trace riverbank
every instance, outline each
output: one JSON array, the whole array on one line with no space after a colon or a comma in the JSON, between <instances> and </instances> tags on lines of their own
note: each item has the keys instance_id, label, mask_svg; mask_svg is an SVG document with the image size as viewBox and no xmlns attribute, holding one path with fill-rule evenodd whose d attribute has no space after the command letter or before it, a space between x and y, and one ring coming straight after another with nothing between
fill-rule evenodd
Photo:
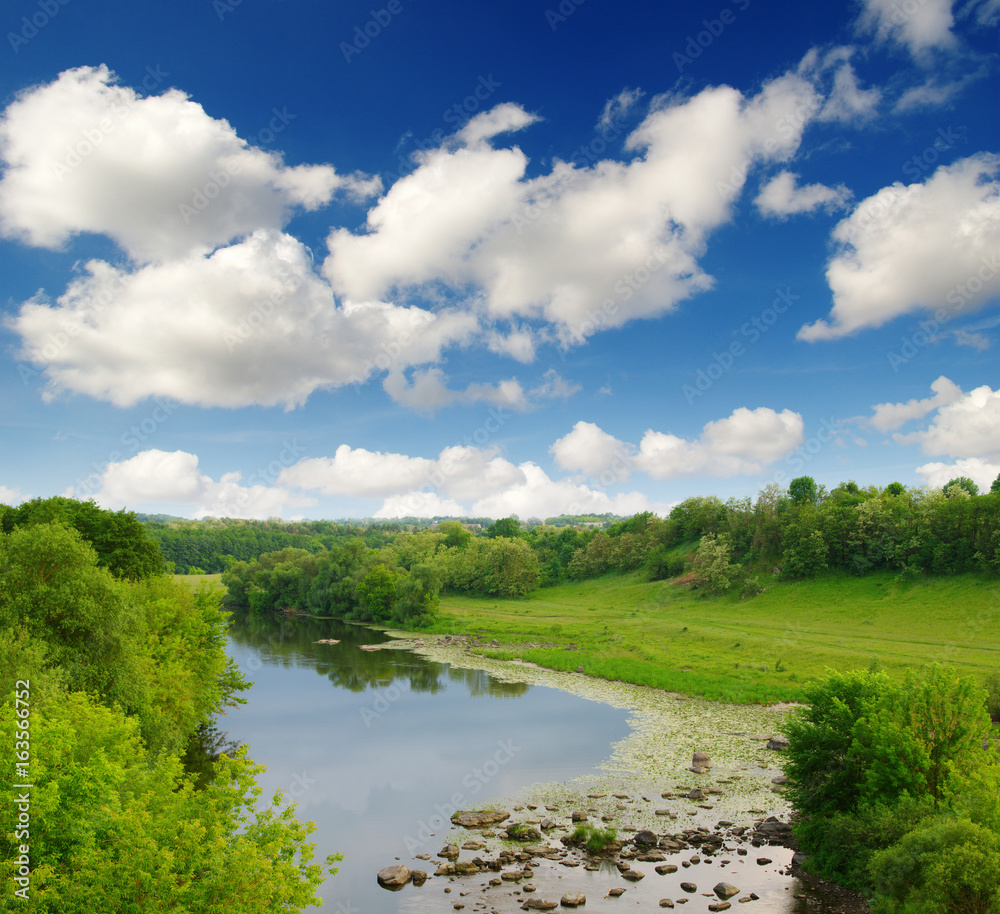
<instances>
[{"instance_id":1,"label":"riverbank","mask_svg":"<svg viewBox=\"0 0 1000 914\"><path fill-rule=\"evenodd\" d=\"M500 823L478 828L454 824L413 844L410 858L386 862L430 874L421 887L407 886L402 890L440 898L436 906L418 910L463 909L502 914L582 894L588 910L620 910L621 904L639 905L640 911L691 903L691 911L721 910L744 903L755 912L799 914L805 910L854 914L868 910L862 898L815 880L801 880L792 864L791 831L783 825L793 813L780 790L782 753L770 739L780 735L790 706L749 707L709 701L646 687L544 669L531 664L487 658L472 652L464 638L397 642L435 661L488 672L495 679L572 692L582 698L628 709L631 734L613 745L609 757L594 774L566 783L539 783L514 795L492 800L489 805L510 814ZM594 827L615 829L616 841L606 853L593 855L569 838L583 820ZM514 840L506 831L515 824L531 830L524 840ZM714 887L724 883L739 891L722 899ZM706 755L708 768L695 764L695 752Z\"/></svg>"},{"instance_id":2,"label":"riverbank","mask_svg":"<svg viewBox=\"0 0 1000 914\"><path fill-rule=\"evenodd\" d=\"M892 676L935 661L948 664L981 680L1000 666L1000 583L969 575L902 581L895 575L877 574L864 577L835 575L794 583L768 581L766 591L750 600L728 597L706 598L670 582L644 582L634 575L612 576L537 590L521 601L443 595L438 616L428 632L470 635L469 650L485 658L529 661L559 671L581 670L593 677L634 683L739 704L764 704L802 700L804 684L830 670L866 669L874 659Z\"/></svg>"}]
</instances>

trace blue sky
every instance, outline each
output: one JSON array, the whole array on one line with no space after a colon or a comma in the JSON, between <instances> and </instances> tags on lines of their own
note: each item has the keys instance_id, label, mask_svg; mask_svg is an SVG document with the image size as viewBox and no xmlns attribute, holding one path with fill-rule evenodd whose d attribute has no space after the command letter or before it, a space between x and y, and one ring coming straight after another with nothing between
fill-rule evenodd
<instances>
[{"instance_id":1,"label":"blue sky","mask_svg":"<svg viewBox=\"0 0 1000 914\"><path fill-rule=\"evenodd\" d=\"M497 3L204 1L169 4L38 0L5 7L0 125L1 502L66 493L118 508L193 516L330 517L662 512L689 495L747 496L805 473L831 488L842 481L936 486L962 474L987 487L999 473L1000 127L996 0L877 0L812 5L731 0L681 4L554 1Z\"/></svg>"}]
</instances>

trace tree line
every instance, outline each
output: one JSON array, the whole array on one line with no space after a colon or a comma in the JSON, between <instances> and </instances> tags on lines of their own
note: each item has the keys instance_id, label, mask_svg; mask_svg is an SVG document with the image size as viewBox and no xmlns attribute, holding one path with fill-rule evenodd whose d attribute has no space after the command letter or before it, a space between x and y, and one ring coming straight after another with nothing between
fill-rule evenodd
<instances>
[{"instance_id":1,"label":"tree line","mask_svg":"<svg viewBox=\"0 0 1000 914\"><path fill-rule=\"evenodd\" d=\"M215 713L242 700L238 694L249 686L225 652L228 614L220 609L219 588L194 591L166 575L160 550L133 514L100 510L93 503L57 498L0 507L0 707L5 741L0 776L0 803L19 812L0 833L0 881L5 910L83 914L98 910L233 912L298 911L316 901L316 891L337 857L315 862L311 823L301 824L279 801L258 805L256 776L261 770L240 750L202 761L209 777L201 778L183 762Z\"/></svg>"}]
</instances>

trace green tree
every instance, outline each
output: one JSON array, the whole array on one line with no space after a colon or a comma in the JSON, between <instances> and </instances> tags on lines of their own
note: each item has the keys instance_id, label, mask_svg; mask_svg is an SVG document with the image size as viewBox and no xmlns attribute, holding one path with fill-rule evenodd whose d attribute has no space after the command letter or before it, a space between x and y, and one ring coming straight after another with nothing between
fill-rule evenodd
<instances>
[{"instance_id":1,"label":"green tree","mask_svg":"<svg viewBox=\"0 0 1000 914\"><path fill-rule=\"evenodd\" d=\"M990 491L991 494L1000 494L1000 473L991 484Z\"/></svg>"},{"instance_id":2,"label":"green tree","mask_svg":"<svg viewBox=\"0 0 1000 914\"><path fill-rule=\"evenodd\" d=\"M892 482L884 488L882 495L897 497L905 494L906 490L902 484L898 482Z\"/></svg>"},{"instance_id":3,"label":"green tree","mask_svg":"<svg viewBox=\"0 0 1000 914\"><path fill-rule=\"evenodd\" d=\"M35 914L89 914L94 911L139 911L149 914L183 911L218 914L298 911L317 901L315 891L339 857L331 854L324 863L314 862L315 847L307 839L315 826L296 821L293 807L280 810L280 794L270 806L258 807L255 775L264 770L240 755L218 761L214 780L204 789L196 789L175 756L149 754L135 722L116 709L104 707L85 693L48 692L32 687L31 738L45 750L32 754L30 849L33 863L28 901L13 897L20 840L12 827L0 833L0 876L5 907ZM0 766L0 799L10 808L16 769L13 764ZM0 707L5 732L12 732L15 718L12 698Z\"/></svg>"},{"instance_id":4,"label":"green tree","mask_svg":"<svg viewBox=\"0 0 1000 914\"><path fill-rule=\"evenodd\" d=\"M979 494L978 485L970 478L965 476L961 476L949 480L942 488L947 497L954 497L963 493L969 496L975 496ZM957 487L961 492L954 491L952 487Z\"/></svg>"},{"instance_id":5,"label":"green tree","mask_svg":"<svg viewBox=\"0 0 1000 914\"><path fill-rule=\"evenodd\" d=\"M486 536L490 538L509 538L511 539L519 537L521 533L520 522L518 518L514 516L499 519L489 526L485 532Z\"/></svg>"},{"instance_id":6,"label":"green tree","mask_svg":"<svg viewBox=\"0 0 1000 914\"><path fill-rule=\"evenodd\" d=\"M396 598L396 585L397 575L383 564L376 564L361 578L356 587L357 597L364 619L376 622L385 622L391 617Z\"/></svg>"},{"instance_id":7,"label":"green tree","mask_svg":"<svg viewBox=\"0 0 1000 914\"><path fill-rule=\"evenodd\" d=\"M789 496L793 504L798 505L815 505L818 497L817 486L815 480L809 476L802 476L794 479L789 483L788 490Z\"/></svg>"}]
</instances>

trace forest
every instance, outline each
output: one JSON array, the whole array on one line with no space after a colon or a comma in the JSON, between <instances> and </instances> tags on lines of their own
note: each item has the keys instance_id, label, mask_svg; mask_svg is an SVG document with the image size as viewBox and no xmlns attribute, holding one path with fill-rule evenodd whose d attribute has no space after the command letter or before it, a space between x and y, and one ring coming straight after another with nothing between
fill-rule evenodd
<instances>
[{"instance_id":1,"label":"forest","mask_svg":"<svg viewBox=\"0 0 1000 914\"><path fill-rule=\"evenodd\" d=\"M971 572L991 576L1000 574L1000 479L987 494L979 494L971 480L958 478L942 489L909 488L893 482L882 489L846 482L827 492L810 477L798 477L785 489L769 484L753 499L689 498L674 506L664 519L648 512L610 522L603 528L542 524L526 527L514 516L497 520L477 533L457 519L440 520L434 527L410 532L391 525L329 527L314 532L309 522L266 533L299 537L298 543L245 560L222 557L230 602L258 610L299 609L356 620L418 626L433 614L442 593L520 598L540 587L616 573L638 572L648 580L678 579L708 595L734 591L750 598L761 590L760 575L783 580L802 580L833 570L860 576L890 570L904 579ZM226 527L231 537L253 541L261 535L251 522L232 522ZM205 549L217 548L216 521L205 522ZM187 526L185 536L197 555L197 527ZM168 561L184 560L170 551L170 539L162 540Z\"/></svg>"}]
</instances>

